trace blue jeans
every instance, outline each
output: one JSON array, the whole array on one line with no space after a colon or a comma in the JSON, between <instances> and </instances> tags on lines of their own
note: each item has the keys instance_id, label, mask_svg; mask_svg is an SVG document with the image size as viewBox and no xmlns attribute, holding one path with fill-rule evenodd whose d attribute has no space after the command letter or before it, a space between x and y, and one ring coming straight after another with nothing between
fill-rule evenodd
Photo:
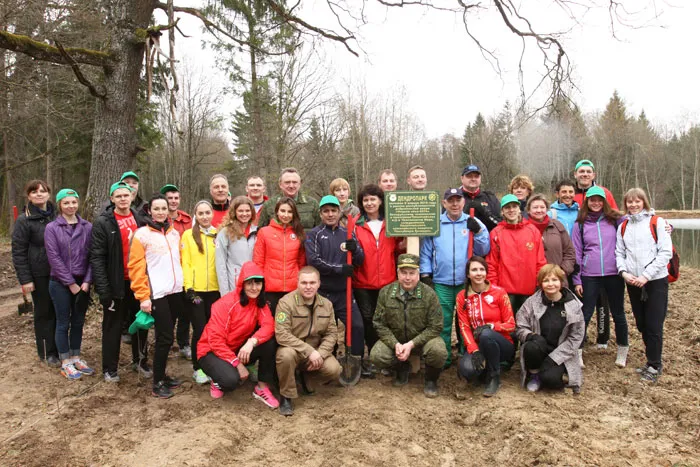
<instances>
[{"instance_id":1,"label":"blue jeans","mask_svg":"<svg viewBox=\"0 0 700 467\"><path fill-rule=\"evenodd\" d=\"M54 280L50 280L49 285L49 293L54 304L56 315L56 323L55 336L56 346L61 360L65 360L74 356L79 356L81 347L84 321L89 301L89 297L82 291L75 295L70 292L69 288Z\"/></svg>"}]
</instances>

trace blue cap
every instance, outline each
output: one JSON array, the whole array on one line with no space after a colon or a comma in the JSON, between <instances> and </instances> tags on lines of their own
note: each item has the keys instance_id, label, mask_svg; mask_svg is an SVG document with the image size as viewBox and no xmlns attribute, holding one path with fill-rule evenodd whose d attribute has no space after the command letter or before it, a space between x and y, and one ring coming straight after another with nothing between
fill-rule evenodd
<instances>
[{"instance_id":1,"label":"blue cap","mask_svg":"<svg viewBox=\"0 0 700 467\"><path fill-rule=\"evenodd\" d=\"M467 166L463 169L462 176L467 175L470 173L475 172L481 174L481 171L477 165L472 165Z\"/></svg>"}]
</instances>

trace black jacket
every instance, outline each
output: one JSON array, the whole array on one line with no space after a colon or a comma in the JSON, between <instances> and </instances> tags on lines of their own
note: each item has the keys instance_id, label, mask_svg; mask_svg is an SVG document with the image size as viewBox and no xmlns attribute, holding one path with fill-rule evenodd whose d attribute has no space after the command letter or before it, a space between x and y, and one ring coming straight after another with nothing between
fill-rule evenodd
<instances>
[{"instance_id":1,"label":"black jacket","mask_svg":"<svg viewBox=\"0 0 700 467\"><path fill-rule=\"evenodd\" d=\"M114 215L114 206L110 204L93 223L91 252L90 253L90 263L92 267L93 281L101 300L123 299L125 295L124 284L124 274L122 242L119 226ZM133 208L130 209L139 227L145 225Z\"/></svg>"},{"instance_id":2,"label":"black jacket","mask_svg":"<svg viewBox=\"0 0 700 467\"><path fill-rule=\"evenodd\" d=\"M470 208L474 208L475 212L475 217L481 221L486 226L489 231L493 230L502 219L500 212L500 203L496 196L491 192L482 190L474 198L464 190L462 192L465 199L465 206L463 211L468 215Z\"/></svg>"},{"instance_id":3,"label":"black jacket","mask_svg":"<svg viewBox=\"0 0 700 467\"><path fill-rule=\"evenodd\" d=\"M44 233L47 224L55 219L56 215L53 204L47 202L47 210L43 214L37 207L30 203L25 207L22 213L17 218L12 235L12 258L17 277L21 285L33 282L35 277L48 277L50 273L50 268L44 244Z\"/></svg>"}]
</instances>

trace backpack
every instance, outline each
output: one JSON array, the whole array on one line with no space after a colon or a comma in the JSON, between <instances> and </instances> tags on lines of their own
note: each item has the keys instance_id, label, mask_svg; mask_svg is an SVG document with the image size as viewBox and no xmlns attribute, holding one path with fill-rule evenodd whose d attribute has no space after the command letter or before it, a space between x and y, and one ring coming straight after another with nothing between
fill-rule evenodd
<instances>
[{"instance_id":1,"label":"backpack","mask_svg":"<svg viewBox=\"0 0 700 467\"><path fill-rule=\"evenodd\" d=\"M669 276L668 277L669 284L670 283L677 281L680 275L680 257L673 245L672 250L672 256L667 266ZM655 242L658 243L657 227L659 215L652 215L650 223L650 228L652 236ZM625 219L621 225L621 236L624 237L624 236L629 219Z\"/></svg>"}]
</instances>

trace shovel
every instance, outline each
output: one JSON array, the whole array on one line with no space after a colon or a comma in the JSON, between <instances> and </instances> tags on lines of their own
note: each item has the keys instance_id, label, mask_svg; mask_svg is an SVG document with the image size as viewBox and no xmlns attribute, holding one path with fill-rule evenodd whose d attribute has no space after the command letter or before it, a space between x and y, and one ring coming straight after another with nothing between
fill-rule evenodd
<instances>
[{"instance_id":1,"label":"shovel","mask_svg":"<svg viewBox=\"0 0 700 467\"><path fill-rule=\"evenodd\" d=\"M339 378L340 384L346 387L356 385L360 379L361 371L361 358L351 354L352 336L352 278L348 276L346 286L346 335L345 344L346 346L344 354L340 361L342 368ZM351 240L357 218L348 215L347 230L347 239ZM350 251L347 251L347 264L352 264L352 255Z\"/></svg>"},{"instance_id":2,"label":"shovel","mask_svg":"<svg viewBox=\"0 0 700 467\"><path fill-rule=\"evenodd\" d=\"M27 296L24 292L23 295L23 303L19 304L18 307L18 315L20 316L24 314L33 314L34 309L33 307L33 303L28 300Z\"/></svg>"}]
</instances>

